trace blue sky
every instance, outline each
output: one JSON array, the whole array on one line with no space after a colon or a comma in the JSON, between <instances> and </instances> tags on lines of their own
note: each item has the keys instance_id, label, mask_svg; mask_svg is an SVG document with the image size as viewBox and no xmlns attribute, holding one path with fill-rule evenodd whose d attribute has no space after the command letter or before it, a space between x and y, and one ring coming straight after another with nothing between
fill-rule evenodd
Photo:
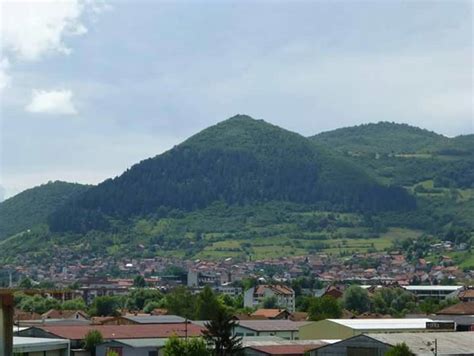
<instances>
[{"instance_id":1,"label":"blue sky","mask_svg":"<svg viewBox=\"0 0 474 356\"><path fill-rule=\"evenodd\" d=\"M1 118L1 183L8 197L29 187L56 179L92 183L117 175L134 163L164 151L201 129L239 113L245 113L306 135L345 126L384 120L408 123L451 136L473 133L473 14L471 1L342 1L110 1L80 0L20 2L6 0L2 5L2 53L0 57Z\"/></svg>"}]
</instances>

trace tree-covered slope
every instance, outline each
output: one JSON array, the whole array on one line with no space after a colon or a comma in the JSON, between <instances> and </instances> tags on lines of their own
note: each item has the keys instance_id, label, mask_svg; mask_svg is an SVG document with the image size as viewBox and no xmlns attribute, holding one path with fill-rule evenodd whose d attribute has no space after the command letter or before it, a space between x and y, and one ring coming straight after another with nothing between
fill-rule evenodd
<instances>
[{"instance_id":1,"label":"tree-covered slope","mask_svg":"<svg viewBox=\"0 0 474 356\"><path fill-rule=\"evenodd\" d=\"M134 166L117 178L110 179L87 191L53 214L50 219L50 226L53 231L68 231L83 232L91 230L108 228L111 221L123 221L134 216L165 215L174 209L189 211L204 208L216 201L223 201L228 204L246 204L269 201L284 201L309 204L318 203L322 206L339 209L363 211L410 209L414 207L414 199L401 188L382 186L372 177L337 154L315 144L306 138L260 120L255 120L245 115L239 115L202 131L164 154L145 160Z\"/></svg>"},{"instance_id":2,"label":"tree-covered slope","mask_svg":"<svg viewBox=\"0 0 474 356\"><path fill-rule=\"evenodd\" d=\"M377 153L381 154L394 153L432 152L450 140L446 137L430 131L408 125L388 122L379 122L366 124L350 127L342 128L312 136L311 139L322 144L328 145L341 152L362 153Z\"/></svg>"},{"instance_id":3,"label":"tree-covered slope","mask_svg":"<svg viewBox=\"0 0 474 356\"><path fill-rule=\"evenodd\" d=\"M27 190L19 194L0 203L0 240L9 236L31 228L39 224L46 223L47 216L69 199L76 195L85 192L89 187L84 185L55 181L33 188Z\"/></svg>"}]
</instances>

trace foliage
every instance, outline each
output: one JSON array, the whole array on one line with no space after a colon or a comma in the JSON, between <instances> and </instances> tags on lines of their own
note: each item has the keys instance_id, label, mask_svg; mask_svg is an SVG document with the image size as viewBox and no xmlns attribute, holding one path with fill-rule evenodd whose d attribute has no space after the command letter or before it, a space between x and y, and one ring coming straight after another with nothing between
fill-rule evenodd
<instances>
[{"instance_id":1,"label":"foliage","mask_svg":"<svg viewBox=\"0 0 474 356\"><path fill-rule=\"evenodd\" d=\"M407 313L413 311L415 308L415 299L413 295L405 290L401 288L382 288L375 291L372 300L372 310L377 313L383 314L387 314L391 315L395 317L403 317Z\"/></svg>"},{"instance_id":2,"label":"foliage","mask_svg":"<svg viewBox=\"0 0 474 356\"><path fill-rule=\"evenodd\" d=\"M141 310L148 304L152 302L160 303L163 297L163 295L157 290L153 289L141 288L133 289L128 295L126 299L126 306L128 309L137 311Z\"/></svg>"},{"instance_id":3,"label":"foliage","mask_svg":"<svg viewBox=\"0 0 474 356\"><path fill-rule=\"evenodd\" d=\"M193 319L195 312L195 299L187 288L183 287L177 287L167 294L165 298L165 305L168 310L171 314L178 315L189 319Z\"/></svg>"},{"instance_id":4,"label":"foliage","mask_svg":"<svg viewBox=\"0 0 474 356\"><path fill-rule=\"evenodd\" d=\"M277 296L267 296L269 297L265 297L262 304L262 307L268 309L274 309L279 308L278 301L276 297Z\"/></svg>"},{"instance_id":5,"label":"foliage","mask_svg":"<svg viewBox=\"0 0 474 356\"><path fill-rule=\"evenodd\" d=\"M205 286L203 290L198 294L196 302L196 313L195 318L199 320L210 320L215 318L218 309L221 308L221 305L218 298L209 286Z\"/></svg>"},{"instance_id":6,"label":"foliage","mask_svg":"<svg viewBox=\"0 0 474 356\"><path fill-rule=\"evenodd\" d=\"M22 232L32 228L37 225L45 223L48 216L50 214L67 200L87 190L89 187L84 185L55 181L30 189L24 191L0 203L0 240L12 235Z\"/></svg>"},{"instance_id":7,"label":"foliage","mask_svg":"<svg viewBox=\"0 0 474 356\"><path fill-rule=\"evenodd\" d=\"M118 310L120 306L120 301L118 297L112 296L101 296L94 298L90 311L90 314L94 316L115 316L119 315Z\"/></svg>"},{"instance_id":8,"label":"foliage","mask_svg":"<svg viewBox=\"0 0 474 356\"><path fill-rule=\"evenodd\" d=\"M242 350L242 338L233 334L233 331L237 324L232 315L227 309L220 307L216 312L215 318L205 324L206 329L203 333L204 337L208 344L213 346L213 354L216 356L225 356L238 355Z\"/></svg>"},{"instance_id":9,"label":"foliage","mask_svg":"<svg viewBox=\"0 0 474 356\"><path fill-rule=\"evenodd\" d=\"M205 343L203 339L199 338L192 338L184 339L173 336L166 341L164 348L164 356L210 356L213 354L207 348Z\"/></svg>"},{"instance_id":10,"label":"foliage","mask_svg":"<svg viewBox=\"0 0 474 356\"><path fill-rule=\"evenodd\" d=\"M17 299L19 309L29 312L33 312L35 313L42 314L52 309L60 309L60 304L58 300L51 298L44 298L40 295L28 296L24 295L18 298Z\"/></svg>"},{"instance_id":11,"label":"foliage","mask_svg":"<svg viewBox=\"0 0 474 356\"><path fill-rule=\"evenodd\" d=\"M306 203L324 202L335 207L368 211L413 209L416 204L403 188L382 186L362 170L338 155L314 144L309 140L299 135L261 121L245 116L236 116L201 132L161 155L142 161L120 176L106 181L76 197L52 214L49 220L51 230L60 232L69 231L84 233L91 230L108 230L111 226L111 218L125 219L130 217L151 214L170 216L174 210L189 211L204 208L217 201L224 201L229 204L242 204L272 200Z\"/></svg>"},{"instance_id":12,"label":"foliage","mask_svg":"<svg viewBox=\"0 0 474 356\"><path fill-rule=\"evenodd\" d=\"M24 289L31 289L33 285L31 279L27 277L26 277L22 279L19 284L19 288Z\"/></svg>"},{"instance_id":13,"label":"foliage","mask_svg":"<svg viewBox=\"0 0 474 356\"><path fill-rule=\"evenodd\" d=\"M386 356L413 356L415 355L409 348L405 343L399 343L401 344L397 344L390 349L390 350L385 353Z\"/></svg>"},{"instance_id":14,"label":"foliage","mask_svg":"<svg viewBox=\"0 0 474 356\"><path fill-rule=\"evenodd\" d=\"M85 336L84 341L84 349L91 352L92 356L95 356L96 350L96 346L102 343L103 341L103 337L99 330L89 330Z\"/></svg>"},{"instance_id":15,"label":"foliage","mask_svg":"<svg viewBox=\"0 0 474 356\"><path fill-rule=\"evenodd\" d=\"M133 282L133 286L137 288L144 288L146 286L146 282L144 277L142 275L138 275L134 278Z\"/></svg>"},{"instance_id":16,"label":"foliage","mask_svg":"<svg viewBox=\"0 0 474 356\"><path fill-rule=\"evenodd\" d=\"M61 309L66 310L80 310L84 311L88 308L87 307L83 299L81 298L75 298L75 299L64 301L61 306Z\"/></svg>"},{"instance_id":17,"label":"foliage","mask_svg":"<svg viewBox=\"0 0 474 356\"><path fill-rule=\"evenodd\" d=\"M321 298L312 297L309 303L308 313L310 320L317 321L326 319L331 318L340 318L342 315L342 308L339 302L334 298L330 296L319 297Z\"/></svg>"},{"instance_id":18,"label":"foliage","mask_svg":"<svg viewBox=\"0 0 474 356\"><path fill-rule=\"evenodd\" d=\"M359 313L363 313L370 310L370 299L367 290L364 289L356 285L352 285L345 290L343 296L343 304L345 309Z\"/></svg>"}]
</instances>

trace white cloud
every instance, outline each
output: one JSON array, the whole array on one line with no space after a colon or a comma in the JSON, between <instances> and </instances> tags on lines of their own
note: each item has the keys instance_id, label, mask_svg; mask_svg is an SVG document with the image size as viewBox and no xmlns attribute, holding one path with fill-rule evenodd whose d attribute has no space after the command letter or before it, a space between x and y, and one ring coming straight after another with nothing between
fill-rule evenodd
<instances>
[{"instance_id":1,"label":"white cloud","mask_svg":"<svg viewBox=\"0 0 474 356\"><path fill-rule=\"evenodd\" d=\"M72 91L68 90L54 90L50 91L40 90L34 90L33 93L31 102L27 105L25 109L29 112L34 113L45 113L52 114L73 115L78 113L73 103L72 99L73 95Z\"/></svg>"},{"instance_id":2,"label":"white cloud","mask_svg":"<svg viewBox=\"0 0 474 356\"><path fill-rule=\"evenodd\" d=\"M38 60L42 56L48 53L55 52L63 53L67 54L71 52L64 42L64 37L70 35L81 35L87 32L86 27L79 21L84 8L82 4L79 0L58 0L50 1L40 0L18 1L7 0L1 2L2 34L2 49L8 53L25 60Z\"/></svg>"},{"instance_id":3,"label":"white cloud","mask_svg":"<svg viewBox=\"0 0 474 356\"><path fill-rule=\"evenodd\" d=\"M6 58L1 58L0 56L0 93L9 85L10 81L10 77L7 72L7 71L9 67L9 60Z\"/></svg>"}]
</instances>

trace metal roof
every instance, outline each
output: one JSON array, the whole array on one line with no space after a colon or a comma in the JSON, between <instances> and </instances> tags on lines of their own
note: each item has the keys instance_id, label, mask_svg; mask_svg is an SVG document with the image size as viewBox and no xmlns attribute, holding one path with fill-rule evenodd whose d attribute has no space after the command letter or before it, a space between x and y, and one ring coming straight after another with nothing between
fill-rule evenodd
<instances>
[{"instance_id":1,"label":"metal roof","mask_svg":"<svg viewBox=\"0 0 474 356\"><path fill-rule=\"evenodd\" d=\"M304 322L296 322L289 320L242 320L238 321L238 325L245 328L256 331L298 331L300 327L308 324L312 322L302 321Z\"/></svg>"},{"instance_id":2,"label":"metal roof","mask_svg":"<svg viewBox=\"0 0 474 356\"><path fill-rule=\"evenodd\" d=\"M125 345L129 346L133 348L160 347L164 347L168 339L150 338L144 338L140 339L114 339L108 342L118 342Z\"/></svg>"},{"instance_id":3,"label":"metal roof","mask_svg":"<svg viewBox=\"0 0 474 356\"><path fill-rule=\"evenodd\" d=\"M401 287L409 291L456 291L463 288L463 286L440 285L439 285L411 285L407 286L403 286Z\"/></svg>"},{"instance_id":4,"label":"metal roof","mask_svg":"<svg viewBox=\"0 0 474 356\"><path fill-rule=\"evenodd\" d=\"M432 333L388 333L366 334L368 337L390 345L395 345L403 342L407 344L411 351L418 355L433 355L433 352L429 350L434 346L428 346L428 343L434 344L435 338L437 342L438 355L473 355L474 351L474 332L434 332Z\"/></svg>"},{"instance_id":5,"label":"metal roof","mask_svg":"<svg viewBox=\"0 0 474 356\"><path fill-rule=\"evenodd\" d=\"M432 321L432 319L426 318L398 318L385 319L382 318L378 319L327 319L327 320L353 329L360 330L365 330L394 329L398 330L405 329L426 329L426 323Z\"/></svg>"},{"instance_id":6,"label":"metal roof","mask_svg":"<svg viewBox=\"0 0 474 356\"><path fill-rule=\"evenodd\" d=\"M139 324L157 324L178 323L183 323L187 320L185 318L175 315L149 315L147 316L123 316L123 318L133 321Z\"/></svg>"},{"instance_id":7,"label":"metal roof","mask_svg":"<svg viewBox=\"0 0 474 356\"><path fill-rule=\"evenodd\" d=\"M50 350L67 349L69 346L69 340L61 339L42 338L28 337L23 337L13 336L13 351L16 353L23 353L45 351Z\"/></svg>"}]
</instances>

